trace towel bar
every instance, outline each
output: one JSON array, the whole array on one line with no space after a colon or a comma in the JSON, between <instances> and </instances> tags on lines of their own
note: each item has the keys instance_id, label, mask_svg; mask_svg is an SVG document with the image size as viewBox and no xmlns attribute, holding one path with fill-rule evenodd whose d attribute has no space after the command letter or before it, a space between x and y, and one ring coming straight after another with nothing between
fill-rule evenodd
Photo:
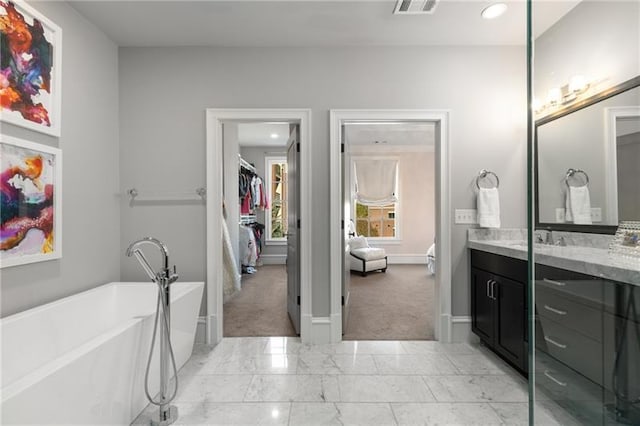
<instances>
[{"instance_id":1,"label":"towel bar","mask_svg":"<svg viewBox=\"0 0 640 426\"><path fill-rule=\"evenodd\" d=\"M569 168L566 173L565 178L565 182L568 188L570 186L569 181L570 178L575 176L575 174L580 173L585 176L585 181L586 179L585 185L589 185L589 177L585 171L578 169Z\"/></svg>"},{"instance_id":2,"label":"towel bar","mask_svg":"<svg viewBox=\"0 0 640 426\"><path fill-rule=\"evenodd\" d=\"M480 180L485 178L489 175L492 175L495 179L495 188L498 188L500 183L498 176L494 172L486 170L487 169L483 169L481 170L480 170L477 177L476 178L476 185L478 189L480 189L480 185L479 184Z\"/></svg>"}]
</instances>

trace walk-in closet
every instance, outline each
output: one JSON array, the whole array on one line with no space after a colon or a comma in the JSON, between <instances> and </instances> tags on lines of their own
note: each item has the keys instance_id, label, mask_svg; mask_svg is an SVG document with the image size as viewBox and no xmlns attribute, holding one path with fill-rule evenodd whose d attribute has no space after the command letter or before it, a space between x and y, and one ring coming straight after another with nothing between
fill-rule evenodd
<instances>
[{"instance_id":1,"label":"walk-in closet","mask_svg":"<svg viewBox=\"0 0 640 426\"><path fill-rule=\"evenodd\" d=\"M225 267L231 272L225 273L224 324L224 337L296 335L287 313L287 264L288 189L286 152L290 134L290 123L228 123L223 126L225 224L228 231L230 251L229 258L225 260Z\"/></svg>"}]
</instances>

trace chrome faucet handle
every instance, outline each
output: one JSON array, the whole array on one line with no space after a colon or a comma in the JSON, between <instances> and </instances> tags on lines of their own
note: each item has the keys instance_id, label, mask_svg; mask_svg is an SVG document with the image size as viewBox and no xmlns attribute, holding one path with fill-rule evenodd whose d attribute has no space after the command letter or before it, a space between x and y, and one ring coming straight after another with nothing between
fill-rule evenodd
<instances>
[{"instance_id":1,"label":"chrome faucet handle","mask_svg":"<svg viewBox=\"0 0 640 426\"><path fill-rule=\"evenodd\" d=\"M537 233L535 234L536 238L536 242L539 243L543 243L544 241L540 233Z\"/></svg>"},{"instance_id":2,"label":"chrome faucet handle","mask_svg":"<svg viewBox=\"0 0 640 426\"><path fill-rule=\"evenodd\" d=\"M545 243L551 245L555 244L554 243L553 238L552 231L547 231L546 238L546 239Z\"/></svg>"},{"instance_id":3,"label":"chrome faucet handle","mask_svg":"<svg viewBox=\"0 0 640 426\"><path fill-rule=\"evenodd\" d=\"M557 247L558 246L564 247L568 245L567 244L563 236L561 236L556 243Z\"/></svg>"}]
</instances>

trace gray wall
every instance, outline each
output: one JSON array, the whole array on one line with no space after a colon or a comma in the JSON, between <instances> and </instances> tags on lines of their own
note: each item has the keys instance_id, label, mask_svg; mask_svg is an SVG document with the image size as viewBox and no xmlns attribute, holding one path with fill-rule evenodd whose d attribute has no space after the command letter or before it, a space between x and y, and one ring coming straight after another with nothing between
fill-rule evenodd
<instances>
[{"instance_id":1,"label":"gray wall","mask_svg":"<svg viewBox=\"0 0 640 426\"><path fill-rule=\"evenodd\" d=\"M120 219L118 136L118 48L96 28L65 3L59 2L28 2L63 29L62 121L62 135L59 139L2 123L2 133L27 140L61 148L63 155L63 258L57 260L1 269L1 316L9 315L105 283L119 280Z\"/></svg>"},{"instance_id":2,"label":"gray wall","mask_svg":"<svg viewBox=\"0 0 640 426\"><path fill-rule=\"evenodd\" d=\"M617 158L618 176L618 198L619 210L618 212L620 220L632 220L637 221L640 217L640 193L638 190L638 178L640 175L640 132L635 132L618 138Z\"/></svg>"},{"instance_id":3,"label":"gray wall","mask_svg":"<svg viewBox=\"0 0 640 426\"><path fill-rule=\"evenodd\" d=\"M327 316L329 312L329 119L328 110L334 108L412 108L447 109L451 111L451 195L453 208L475 208L474 179L479 169L488 168L500 175L503 206L502 227L524 227L526 223L526 110L525 49L521 47L331 48L124 48L120 48L121 144L121 188L137 185L148 187L193 188L205 184L205 107L232 108L312 108L312 196L313 222L312 311L314 316ZM201 206L156 206L144 209L122 208L122 253L129 238L147 233L155 234L168 243L184 279L205 279L205 209ZM469 315L467 227L457 225L452 231L453 314ZM123 260L122 279L143 278L136 266Z\"/></svg>"},{"instance_id":4,"label":"gray wall","mask_svg":"<svg viewBox=\"0 0 640 426\"><path fill-rule=\"evenodd\" d=\"M549 89L567 84L571 76L581 74L591 80L603 80L600 85L602 89L616 85L640 74L640 2L636 1L606 0L608 1L583 1L549 29L535 40L534 53L534 94L537 99L544 100ZM535 25L536 10L534 6L533 20Z\"/></svg>"}]
</instances>

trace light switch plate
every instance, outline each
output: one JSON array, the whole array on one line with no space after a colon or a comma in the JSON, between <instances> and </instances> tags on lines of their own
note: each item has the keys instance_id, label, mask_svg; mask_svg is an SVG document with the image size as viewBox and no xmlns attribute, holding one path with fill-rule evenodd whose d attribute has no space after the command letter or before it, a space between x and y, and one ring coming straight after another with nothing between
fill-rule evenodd
<instances>
[{"instance_id":1,"label":"light switch plate","mask_svg":"<svg viewBox=\"0 0 640 426\"><path fill-rule=\"evenodd\" d=\"M591 216L592 222L602 222L602 209L600 208L591 208Z\"/></svg>"},{"instance_id":2,"label":"light switch plate","mask_svg":"<svg viewBox=\"0 0 640 426\"><path fill-rule=\"evenodd\" d=\"M455 224L477 224L477 209L455 209Z\"/></svg>"},{"instance_id":3,"label":"light switch plate","mask_svg":"<svg viewBox=\"0 0 640 426\"><path fill-rule=\"evenodd\" d=\"M555 211L556 222L559 223L564 223L565 221L565 208L556 208Z\"/></svg>"}]
</instances>

